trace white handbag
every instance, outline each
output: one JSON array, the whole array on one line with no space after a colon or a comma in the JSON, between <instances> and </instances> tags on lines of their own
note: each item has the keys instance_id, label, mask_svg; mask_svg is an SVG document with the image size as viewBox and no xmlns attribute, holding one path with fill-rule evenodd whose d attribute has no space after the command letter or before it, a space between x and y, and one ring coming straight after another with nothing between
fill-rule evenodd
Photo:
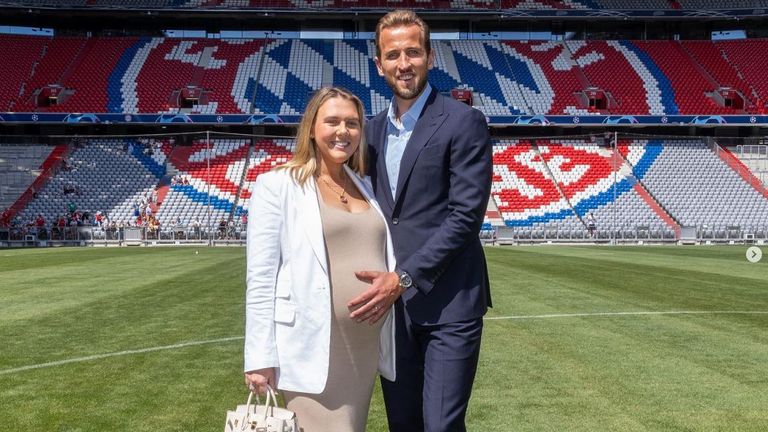
<instances>
[{"instance_id":1,"label":"white handbag","mask_svg":"<svg viewBox=\"0 0 768 432\"><path fill-rule=\"evenodd\" d=\"M298 420L295 413L287 409L283 408L277 406L277 399L274 390L268 386L266 397L264 406L262 405L259 396L256 394L256 405L252 404L252 399L255 393L251 391L245 405L238 405L234 411L228 411L225 426L225 432L242 432L246 431L259 432L299 432Z\"/></svg>"}]
</instances>

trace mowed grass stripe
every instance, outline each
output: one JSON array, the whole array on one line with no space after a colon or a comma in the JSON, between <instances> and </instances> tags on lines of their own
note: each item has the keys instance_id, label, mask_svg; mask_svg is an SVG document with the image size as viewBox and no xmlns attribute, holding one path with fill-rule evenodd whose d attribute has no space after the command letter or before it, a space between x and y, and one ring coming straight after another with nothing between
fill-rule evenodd
<instances>
[{"instance_id":1,"label":"mowed grass stripe","mask_svg":"<svg viewBox=\"0 0 768 432\"><path fill-rule=\"evenodd\" d=\"M37 269L14 269L5 261L0 268L0 279L5 282L2 295L4 301L0 306L0 323L27 317L35 317L39 314L65 313L64 309L101 298L118 297L129 291L146 286L162 287L166 283L173 284L174 279L191 273L204 274L207 270L220 268L237 271L245 267L241 251L230 250L238 259L233 260L222 254L206 254L210 249L204 248L201 255L195 255L194 250L186 249L94 249L86 249L100 254L86 254L74 252L82 249L53 250L60 254L43 253L26 257L23 261L38 260L57 265L55 269L44 267ZM119 254L123 250L125 255Z\"/></svg>"},{"instance_id":2,"label":"mowed grass stripe","mask_svg":"<svg viewBox=\"0 0 768 432\"><path fill-rule=\"evenodd\" d=\"M598 259L617 263L646 264L663 268L690 270L715 274L721 274L729 276L750 277L762 280L768 268L768 259L755 264L749 263L746 259L747 246L711 246L689 247L666 246L545 246L529 246L514 248L490 248L486 250L500 249L506 253L523 254L530 260L548 256L576 258Z\"/></svg>"},{"instance_id":3,"label":"mowed grass stripe","mask_svg":"<svg viewBox=\"0 0 768 432\"><path fill-rule=\"evenodd\" d=\"M68 292L60 303L49 307L49 302L36 296L27 300L22 306L13 305L8 308L33 308L29 318L12 320L0 319L0 340L7 340L7 349L0 352L0 368L4 369L22 364L43 363L53 360L94 355L139 347L168 345L187 340L204 340L242 334L243 310L243 280L233 275L244 274L243 249L229 249L224 253L195 255L191 249L169 250L169 255L160 256L163 251L155 249L143 256L137 257L133 249L114 273L112 285L99 292L101 282L96 280L81 294L69 287L71 280L63 279L46 289L54 293L60 288ZM77 262L70 265L80 270L72 273L77 285L88 285L89 263ZM98 295L88 295L92 290L99 291ZM189 262L182 265L174 261ZM197 257L190 261L187 256Z\"/></svg>"},{"instance_id":4,"label":"mowed grass stripe","mask_svg":"<svg viewBox=\"0 0 768 432\"><path fill-rule=\"evenodd\" d=\"M673 263L662 266L650 265L642 260L618 263L604 257L606 248L565 248L566 256L555 255L561 248L539 247L512 249L490 248L488 252L495 305L489 316L632 310L768 310L754 305L768 305L768 289L764 289L768 267L763 267L762 280L751 277L727 276L711 273L709 269L729 266L729 261L716 265L709 264L700 271L680 270ZM664 254L672 247L652 248ZM574 249L578 249L579 257L569 256ZM710 248L714 254L723 254L719 250ZM512 306L514 310L506 310L505 306Z\"/></svg>"},{"instance_id":5,"label":"mowed grass stripe","mask_svg":"<svg viewBox=\"0 0 768 432\"><path fill-rule=\"evenodd\" d=\"M515 430L766 430L768 420L760 407L766 403L766 382L753 377L766 375L768 315L762 314L695 315L612 317L572 317L565 320L508 320L486 324L485 340L506 341L483 351L483 362L478 393L488 388L489 406L473 405L472 414L484 418L514 417L504 425L515 424ZM707 267L697 270L679 270L693 267L679 254L667 255L672 248L631 248L631 261L612 248L540 248L488 249L495 305L489 316L637 310L668 310L679 309L730 310L744 306L751 310L768 310L765 273L759 278L725 277L735 257L744 257L738 248L708 249ZM637 249L648 255L657 251L666 258L637 259ZM498 399L509 401L505 408L490 415L484 409L501 408ZM506 370L508 381L499 377ZM701 260L700 250L696 250L696 260ZM501 426L490 430L510 430Z\"/></svg>"},{"instance_id":6,"label":"mowed grass stripe","mask_svg":"<svg viewBox=\"0 0 768 432\"><path fill-rule=\"evenodd\" d=\"M2 419L0 430L4 432L45 429L67 431L131 431L150 432L160 430L176 431L187 430L220 430L226 409L244 402L245 388L239 370L242 364L241 344L233 342L106 359L101 361L73 364L21 374L0 377L0 395Z\"/></svg>"},{"instance_id":7,"label":"mowed grass stripe","mask_svg":"<svg viewBox=\"0 0 768 432\"><path fill-rule=\"evenodd\" d=\"M767 314L681 314L486 321L480 366L468 418L469 431L708 431L712 430L767 431L768 359ZM0 369L116 352L243 335L244 259L243 248L201 248L198 257L191 248L90 249L0 251L0 274L15 285L0 292ZM487 248L495 307L488 317L628 311L768 311L766 266L745 263L744 248L598 247ZM0 376L0 431L37 430L103 431L220 430L225 410L245 401L242 380L242 341L234 341L117 356ZM45 272L67 272L69 280L46 279L47 290L35 292L22 289L40 277L29 260L46 260ZM377 385L367 431L386 431L386 419ZM111 278L99 279L105 263L112 268ZM102 291L97 284L113 283Z\"/></svg>"},{"instance_id":8,"label":"mowed grass stripe","mask_svg":"<svg viewBox=\"0 0 768 432\"><path fill-rule=\"evenodd\" d=\"M150 347L94 355L60 360L46 363L21 366L16 368L0 370L0 375L23 372L36 369L60 366L67 364L105 359L111 357L140 354L150 352L184 348L192 346L244 340L244 336L234 336L210 340L182 342L174 345ZM484 321L547 319L560 318L560 319L594 317L625 317L675 315L720 315L724 314L737 315L759 315L768 314L768 311L668 311L664 312L613 312L540 315L493 317L485 317ZM728 332L732 333L733 329L729 325Z\"/></svg>"},{"instance_id":9,"label":"mowed grass stripe","mask_svg":"<svg viewBox=\"0 0 768 432\"><path fill-rule=\"evenodd\" d=\"M639 317L635 320L601 320L599 325L578 320L497 322L486 327L486 340L504 339L507 344L483 351L481 369L475 397L496 411L490 418L504 418L508 413L517 418L510 421L520 430L760 430L760 424L767 425L762 407L766 403L765 384L735 379L733 371L746 376L765 373L765 365L753 361L765 357L764 346L743 347L738 338L723 334L710 334L706 328L688 327L669 317ZM738 421L721 416L723 411L735 412ZM683 418L676 414L662 414L668 408L687 415ZM482 408L473 405L472 413ZM725 339L730 342L719 346Z\"/></svg>"}]
</instances>

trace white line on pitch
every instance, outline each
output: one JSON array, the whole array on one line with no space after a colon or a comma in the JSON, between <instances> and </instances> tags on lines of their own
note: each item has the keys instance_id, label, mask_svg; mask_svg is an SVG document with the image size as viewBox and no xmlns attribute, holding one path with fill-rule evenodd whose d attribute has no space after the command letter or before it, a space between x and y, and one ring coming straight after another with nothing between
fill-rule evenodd
<instances>
[{"instance_id":1,"label":"white line on pitch","mask_svg":"<svg viewBox=\"0 0 768 432\"><path fill-rule=\"evenodd\" d=\"M634 312L607 312L585 313L559 314L530 315L512 316L488 317L484 317L484 320L511 320L534 319L560 318L577 317L606 316L660 315L697 315L720 314L768 314L768 311L636 311Z\"/></svg>"},{"instance_id":2,"label":"white line on pitch","mask_svg":"<svg viewBox=\"0 0 768 432\"><path fill-rule=\"evenodd\" d=\"M147 348L94 355L20 367L10 369L0 370L0 375L6 375L31 370L101 359L113 357L167 350L209 344L238 340L242 340L243 336L200 341L195 341L165 346ZM586 313L557 314L489 317L485 317L484 320L512 320L557 318L603 316L662 315L674 315L697 314L701 315L712 314L768 314L768 311L638 311L634 312L608 312Z\"/></svg>"},{"instance_id":3,"label":"white line on pitch","mask_svg":"<svg viewBox=\"0 0 768 432\"><path fill-rule=\"evenodd\" d=\"M120 356L145 353L166 350L209 344L239 340L243 339L242 335L241 337L232 337L209 340L201 341L195 341L165 346L155 347L101 354L77 358L63 360L2 370L0 370L0 375L12 374L14 373L36 369L58 366L66 364L82 362Z\"/></svg>"}]
</instances>

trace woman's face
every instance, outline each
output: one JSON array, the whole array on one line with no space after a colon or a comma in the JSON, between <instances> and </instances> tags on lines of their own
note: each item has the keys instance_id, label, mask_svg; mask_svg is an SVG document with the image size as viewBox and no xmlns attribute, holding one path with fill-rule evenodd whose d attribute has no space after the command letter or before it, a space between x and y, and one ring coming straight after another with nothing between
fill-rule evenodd
<instances>
[{"instance_id":1,"label":"woman's face","mask_svg":"<svg viewBox=\"0 0 768 432\"><path fill-rule=\"evenodd\" d=\"M361 123L356 106L352 101L339 97L335 97L327 100L319 109L313 126L312 133L321 164L328 166L340 165L346 162L359 147L361 138Z\"/></svg>"}]
</instances>

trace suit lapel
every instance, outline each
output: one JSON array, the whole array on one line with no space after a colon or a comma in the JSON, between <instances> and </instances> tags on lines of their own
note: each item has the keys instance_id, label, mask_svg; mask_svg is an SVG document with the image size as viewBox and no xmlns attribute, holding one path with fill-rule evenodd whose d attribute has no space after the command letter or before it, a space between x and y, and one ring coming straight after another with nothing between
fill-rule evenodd
<instances>
[{"instance_id":1,"label":"suit lapel","mask_svg":"<svg viewBox=\"0 0 768 432\"><path fill-rule=\"evenodd\" d=\"M297 184L293 184L297 191L297 198L298 214L310 246L326 275L328 274L327 259L323 234L322 222L320 212L316 184L314 178L309 178L303 188Z\"/></svg>"},{"instance_id":2,"label":"suit lapel","mask_svg":"<svg viewBox=\"0 0 768 432\"><path fill-rule=\"evenodd\" d=\"M421 151L435 132L445 120L442 101L437 96L437 91L433 89L432 92L425 105L424 111L416 123L414 130L405 148L401 161L395 200L394 203L398 202L415 163Z\"/></svg>"}]
</instances>

